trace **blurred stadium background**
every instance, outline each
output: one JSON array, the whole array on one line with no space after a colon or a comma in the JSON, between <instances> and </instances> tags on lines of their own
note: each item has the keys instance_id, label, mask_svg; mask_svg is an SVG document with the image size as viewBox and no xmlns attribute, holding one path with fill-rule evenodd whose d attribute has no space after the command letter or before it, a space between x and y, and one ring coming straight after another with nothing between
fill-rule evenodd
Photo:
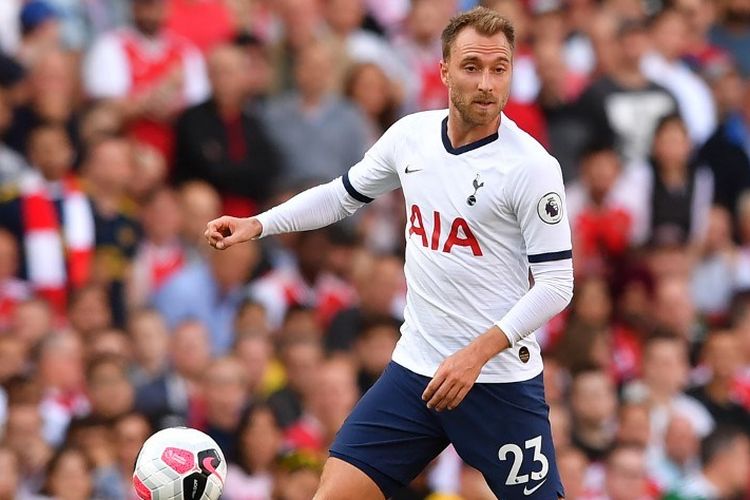
<instances>
[{"instance_id":1,"label":"blurred stadium background","mask_svg":"<svg viewBox=\"0 0 750 500\"><path fill-rule=\"evenodd\" d=\"M221 214L252 215L312 184L343 174L400 115L447 106L447 94L439 79L440 31L452 14L479 3L467 0L1 0L0 11L0 498L131 499L130 472L141 443L154 429L181 424L205 430L220 443L231 462L224 497L230 500L310 500L330 440L353 405L383 369L398 338L404 298L402 267L404 211L399 192L379 199L353 218L332 228L259 241L223 252L211 251L201 238L205 222ZM570 500L750 500L750 0L493 0L480 2L512 19L518 32L512 93L506 113L559 158L567 186L567 207L573 227L576 291L572 305L537 334L546 358L545 381L561 471ZM449 449L397 499L493 499L482 479Z\"/></svg>"}]
</instances>

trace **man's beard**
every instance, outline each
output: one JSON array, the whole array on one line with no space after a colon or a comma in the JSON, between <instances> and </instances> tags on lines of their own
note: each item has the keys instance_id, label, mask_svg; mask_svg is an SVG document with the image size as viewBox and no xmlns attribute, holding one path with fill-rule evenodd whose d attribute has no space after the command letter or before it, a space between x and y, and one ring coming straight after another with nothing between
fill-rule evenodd
<instances>
[{"instance_id":1,"label":"man's beard","mask_svg":"<svg viewBox=\"0 0 750 500\"><path fill-rule=\"evenodd\" d=\"M486 125L496 119L508 100L507 95L499 99L486 93L470 95L463 94L451 85L450 92L450 99L464 122L472 126L479 126ZM484 112L479 111L473 108L473 103L477 100L481 100L492 101L494 105Z\"/></svg>"}]
</instances>

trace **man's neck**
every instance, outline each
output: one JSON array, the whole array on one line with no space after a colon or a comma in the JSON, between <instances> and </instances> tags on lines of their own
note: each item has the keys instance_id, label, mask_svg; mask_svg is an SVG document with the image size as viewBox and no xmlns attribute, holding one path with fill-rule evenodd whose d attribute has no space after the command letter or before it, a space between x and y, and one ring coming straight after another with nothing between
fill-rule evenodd
<instances>
[{"instance_id":1,"label":"man's neck","mask_svg":"<svg viewBox=\"0 0 750 500\"><path fill-rule=\"evenodd\" d=\"M453 148L458 148L472 143L489 136L497 132L499 127L501 118L500 115L486 125L478 125L466 123L462 118L457 110L451 105L449 112L449 116L447 126L447 134Z\"/></svg>"}]
</instances>

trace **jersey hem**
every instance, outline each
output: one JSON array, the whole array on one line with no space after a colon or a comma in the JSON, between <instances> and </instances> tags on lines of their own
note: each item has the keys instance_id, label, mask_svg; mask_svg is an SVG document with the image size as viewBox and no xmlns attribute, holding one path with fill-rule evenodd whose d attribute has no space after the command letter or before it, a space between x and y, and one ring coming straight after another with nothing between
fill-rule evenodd
<instances>
[{"instance_id":1,"label":"jersey hem","mask_svg":"<svg viewBox=\"0 0 750 500\"><path fill-rule=\"evenodd\" d=\"M540 364L539 369L522 373L523 377L509 377L497 374L480 374L475 383L484 384L507 383L516 383L528 381L536 377L543 372L543 365ZM409 362L404 360L394 352L392 361L403 368L416 374L428 378L433 378L435 372L437 368L431 372L419 369L413 366Z\"/></svg>"}]
</instances>

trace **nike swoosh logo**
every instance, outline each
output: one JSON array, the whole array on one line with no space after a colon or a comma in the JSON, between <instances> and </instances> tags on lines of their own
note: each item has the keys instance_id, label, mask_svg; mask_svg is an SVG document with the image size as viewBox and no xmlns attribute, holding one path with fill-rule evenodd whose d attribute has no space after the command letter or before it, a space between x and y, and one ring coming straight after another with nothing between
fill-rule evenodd
<instances>
[{"instance_id":1,"label":"nike swoosh logo","mask_svg":"<svg viewBox=\"0 0 750 500\"><path fill-rule=\"evenodd\" d=\"M544 484L547 478L543 480L534 487L528 490L524 485L524 487L523 492L524 496L528 496L532 494Z\"/></svg>"},{"instance_id":2,"label":"nike swoosh logo","mask_svg":"<svg viewBox=\"0 0 750 500\"><path fill-rule=\"evenodd\" d=\"M210 473L216 475L216 476L223 485L223 482L221 478L221 477L216 470L213 465L213 457L207 457L203 459L202 464L203 468L206 469Z\"/></svg>"},{"instance_id":3,"label":"nike swoosh logo","mask_svg":"<svg viewBox=\"0 0 750 500\"><path fill-rule=\"evenodd\" d=\"M416 172L423 170L424 169L409 169L409 165L407 165L404 170L405 174L408 174Z\"/></svg>"}]
</instances>

